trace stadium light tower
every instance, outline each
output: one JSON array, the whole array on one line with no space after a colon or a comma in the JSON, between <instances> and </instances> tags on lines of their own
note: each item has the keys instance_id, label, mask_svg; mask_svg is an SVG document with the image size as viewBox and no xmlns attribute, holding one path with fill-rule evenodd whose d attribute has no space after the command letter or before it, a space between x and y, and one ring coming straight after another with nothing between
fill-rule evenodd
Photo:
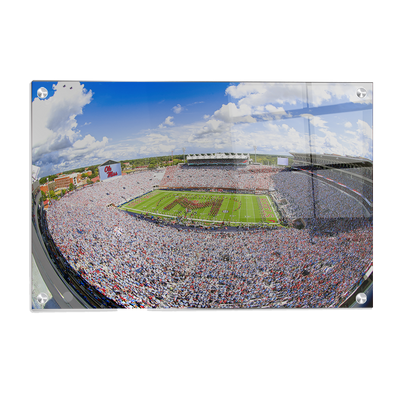
<instances>
[{"instance_id":1,"label":"stadium light tower","mask_svg":"<svg viewBox=\"0 0 400 400\"><path fill-rule=\"evenodd\" d=\"M183 160L185 164L185 150L186 150L184 147L182 148L183 152L184 159Z\"/></svg>"},{"instance_id":2,"label":"stadium light tower","mask_svg":"<svg viewBox=\"0 0 400 400\"><path fill-rule=\"evenodd\" d=\"M253 146L253 147L255 151L255 164L256 162L256 154L257 146Z\"/></svg>"}]
</instances>

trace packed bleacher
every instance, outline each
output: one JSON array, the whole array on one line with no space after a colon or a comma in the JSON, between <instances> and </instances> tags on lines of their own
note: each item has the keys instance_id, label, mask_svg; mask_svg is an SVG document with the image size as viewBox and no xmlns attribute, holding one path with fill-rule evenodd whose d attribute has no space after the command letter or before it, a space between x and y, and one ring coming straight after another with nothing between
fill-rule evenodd
<instances>
[{"instance_id":1,"label":"packed bleacher","mask_svg":"<svg viewBox=\"0 0 400 400\"><path fill-rule=\"evenodd\" d=\"M151 191L154 185L158 185L159 180L154 172L150 171L141 171L133 174L116 177L94 185L88 186L82 189L81 198L85 199L86 205L93 205L96 198L96 204L101 205L106 205L113 204L117 206L125 202L144 193ZM77 192L69 194L71 196L75 196Z\"/></svg>"},{"instance_id":2,"label":"packed bleacher","mask_svg":"<svg viewBox=\"0 0 400 400\"><path fill-rule=\"evenodd\" d=\"M364 207L352 197L321 181L303 173L299 172L291 172L281 172L273 177L275 188L279 193L280 198L288 200L288 208L291 218L313 218L316 216L322 218L358 218L367 216Z\"/></svg>"},{"instance_id":3,"label":"packed bleacher","mask_svg":"<svg viewBox=\"0 0 400 400\"><path fill-rule=\"evenodd\" d=\"M180 230L168 225L158 225L132 216L114 207L106 207L111 203L118 204L148 191L158 182L150 170L99 183L73 193L52 204L47 213L48 228L54 242L72 268L88 283L117 304L127 308L146 307L200 307L204 308L273 307L334 307L339 305L359 281L372 262L372 223L364 217L359 205L348 196L335 193L326 185L316 183L315 194L320 219L331 225L334 235L316 235L315 230L282 228L272 230L239 231L225 233L202 230ZM272 175L271 180L280 196L288 199L293 214L313 219L309 178L302 173L281 172ZM211 182L218 187L225 175L234 183L234 171L223 168L212 168L212 178L201 168L187 170L171 167L165 173L163 182L181 182L190 177L195 184L208 186ZM264 173L250 173L241 177L245 180Z\"/></svg>"},{"instance_id":4,"label":"packed bleacher","mask_svg":"<svg viewBox=\"0 0 400 400\"><path fill-rule=\"evenodd\" d=\"M317 171L318 174L323 176L323 177L332 179L349 187L355 190L364 196L368 201L373 202L373 188L372 183L366 182L356 176L361 175L356 173L358 169L353 168L351 169L342 169L338 170L332 169L326 170L322 169ZM341 171L345 171L355 175L353 178L349 175L342 174Z\"/></svg>"},{"instance_id":5,"label":"packed bleacher","mask_svg":"<svg viewBox=\"0 0 400 400\"><path fill-rule=\"evenodd\" d=\"M204 166L199 167L193 166L190 167L177 165L178 166L168 167L160 184L161 187L174 188L219 188L248 190L261 189L268 190L272 182L272 176L278 172L278 168L262 166L253 166L238 168L234 166Z\"/></svg>"}]
</instances>

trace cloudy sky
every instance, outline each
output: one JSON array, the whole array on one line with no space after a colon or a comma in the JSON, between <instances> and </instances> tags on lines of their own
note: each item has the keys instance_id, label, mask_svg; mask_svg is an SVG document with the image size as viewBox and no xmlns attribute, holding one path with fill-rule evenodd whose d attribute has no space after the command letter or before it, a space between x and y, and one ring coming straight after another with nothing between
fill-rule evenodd
<instances>
[{"instance_id":1,"label":"cloudy sky","mask_svg":"<svg viewBox=\"0 0 400 400\"><path fill-rule=\"evenodd\" d=\"M32 82L32 164L40 167L40 177L70 169L101 163L108 159L119 160L171 154L182 154L182 147L186 149L185 153L228 152L254 152L253 145L257 145L257 154L288 154L292 151L326 153L366 157L372 160L372 85L368 83L312 83L245 83L166 82L162 83L84 82L42 82ZM366 88L367 96L361 101L356 94L359 87ZM46 99L38 98L37 90L42 87L49 91Z\"/></svg>"}]
</instances>

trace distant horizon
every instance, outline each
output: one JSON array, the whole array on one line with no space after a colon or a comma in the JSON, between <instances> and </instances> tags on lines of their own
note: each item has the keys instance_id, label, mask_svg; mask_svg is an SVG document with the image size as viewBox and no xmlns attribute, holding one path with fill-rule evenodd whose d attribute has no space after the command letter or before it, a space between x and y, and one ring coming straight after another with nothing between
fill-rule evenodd
<instances>
[{"instance_id":1,"label":"distant horizon","mask_svg":"<svg viewBox=\"0 0 400 400\"><path fill-rule=\"evenodd\" d=\"M372 84L330 83L266 83L190 82L57 82L33 81L32 89L32 164L40 168L39 177L99 164L109 159L120 161L168 156L173 152L177 155L190 154L237 153L291 157L290 152L345 155L373 160L372 143ZM368 91L366 98L361 100L355 95L360 85ZM39 98L37 92L42 86L49 92L45 99ZM256 153L252 146L257 146Z\"/></svg>"},{"instance_id":2,"label":"distant horizon","mask_svg":"<svg viewBox=\"0 0 400 400\"><path fill-rule=\"evenodd\" d=\"M77 167L59 171L49 174L42 176L39 174L38 179L49 176L58 174L62 174L66 172L84 168L96 167L108 161L114 161L118 163L123 163L123 162L140 160L156 158L167 157L171 157L171 154L163 154L165 155L151 156L133 159L127 159L117 160L112 158L104 160L98 163L94 164L77 166ZM291 155L273 154L257 153L257 156L263 156L280 157L280 156L284 157L293 158L293 156ZM173 156L183 156L183 153L178 153ZM256 154L254 153L249 153L245 152L251 156ZM221 151L220 153L226 153L228 152ZM212 154L210 153L201 153L204 154ZM185 156L189 155L186 152ZM195 153L190 153L191 155ZM240 153L242 152L237 152Z\"/></svg>"},{"instance_id":3,"label":"distant horizon","mask_svg":"<svg viewBox=\"0 0 400 400\"><path fill-rule=\"evenodd\" d=\"M39 175L37 179L39 179L53 175L62 174L71 171L84 168L97 167L107 161L114 161L118 163L123 163L123 162L140 160L165 157L171 157L171 154L163 154L165 155L151 156L133 159L126 159L120 160L110 159L106 159L98 163L94 164L79 166L72 168L60 171L55 172L47 175L41 176ZM347 155L344 156L332 153L312 153L318 155L327 155L344 157L348 157L361 158L372 162L374 161L364 157L356 156L351 156ZM261 153L257 153L257 156L286 157L293 158L295 157L290 154L288 155L279 154ZM251 156L255 156L255 153L245 152ZM183 156L183 153L178 153L173 156ZM221 151L220 153L226 153L228 152ZM212 154L210 153L201 153L204 154ZM189 154L185 153L185 157Z\"/></svg>"}]
</instances>

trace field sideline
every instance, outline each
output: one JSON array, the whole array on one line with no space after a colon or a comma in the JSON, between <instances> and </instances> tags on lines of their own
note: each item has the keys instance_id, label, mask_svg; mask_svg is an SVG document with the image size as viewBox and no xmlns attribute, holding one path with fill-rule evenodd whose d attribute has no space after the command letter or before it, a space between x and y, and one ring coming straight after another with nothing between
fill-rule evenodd
<instances>
[{"instance_id":1,"label":"field sideline","mask_svg":"<svg viewBox=\"0 0 400 400\"><path fill-rule=\"evenodd\" d=\"M268 196L262 195L204 192L178 191L155 190L155 191L136 199L120 207L123 210L138 213L171 218L216 223L228 223L233 225L242 224L280 224L278 219L272 202Z\"/></svg>"}]
</instances>

